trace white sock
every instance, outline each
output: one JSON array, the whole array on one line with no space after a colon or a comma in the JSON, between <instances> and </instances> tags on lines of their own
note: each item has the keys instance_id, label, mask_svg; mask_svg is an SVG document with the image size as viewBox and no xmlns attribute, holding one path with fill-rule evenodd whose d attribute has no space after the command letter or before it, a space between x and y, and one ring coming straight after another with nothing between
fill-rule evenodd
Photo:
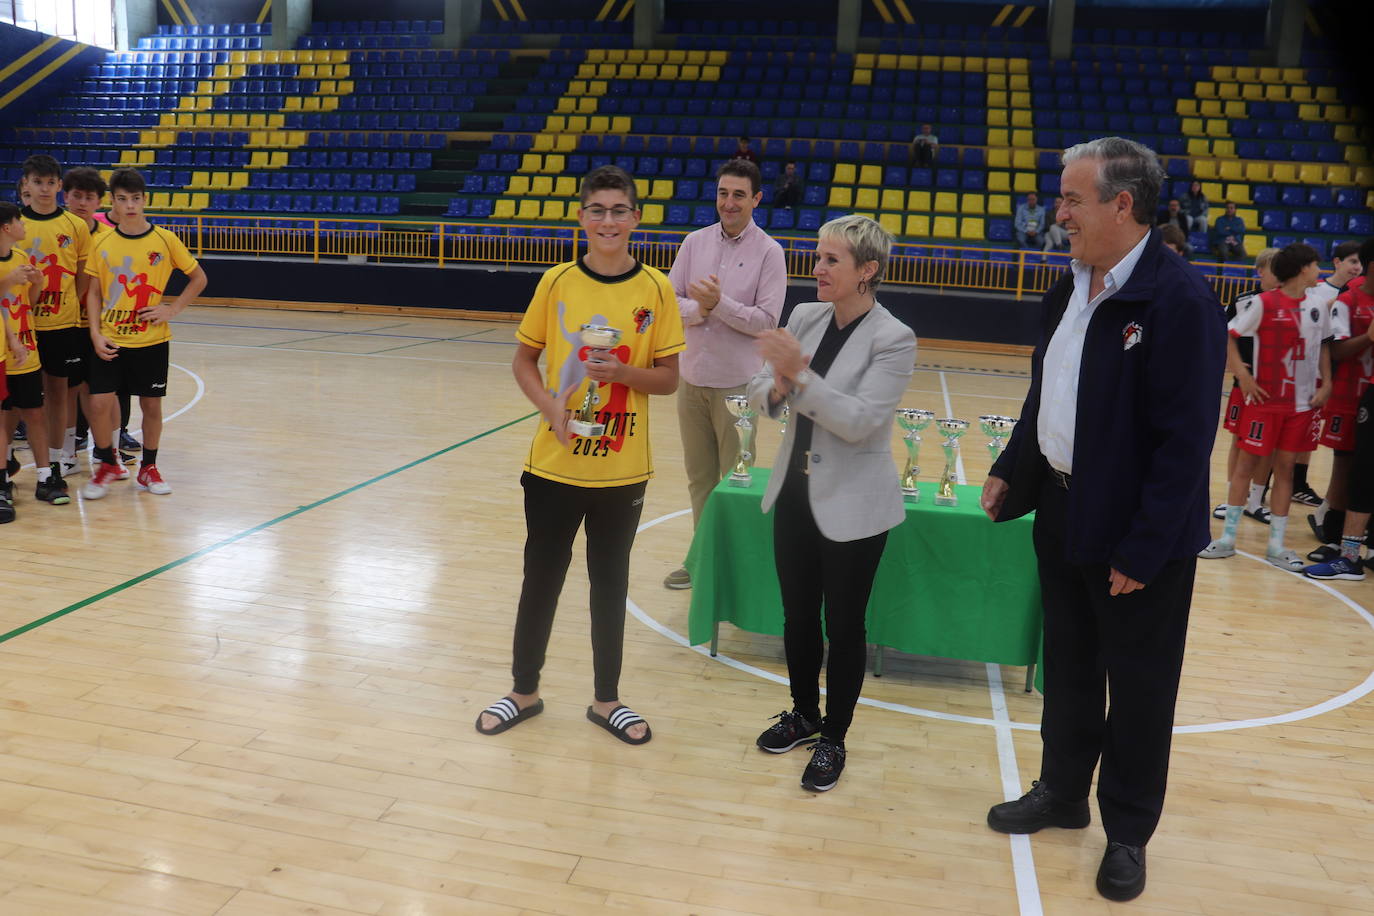
<instances>
[{"instance_id":1,"label":"white sock","mask_svg":"<svg viewBox=\"0 0 1374 916\"><path fill-rule=\"evenodd\" d=\"M64 435L64 440L62 453L67 456L74 455L75 451L76 430L74 426L66 428Z\"/></svg>"},{"instance_id":2,"label":"white sock","mask_svg":"<svg viewBox=\"0 0 1374 916\"><path fill-rule=\"evenodd\" d=\"M1276 556L1284 551L1284 542L1288 520L1288 515L1281 516L1276 514L1271 516L1269 537L1266 551L1269 556Z\"/></svg>"},{"instance_id":3,"label":"white sock","mask_svg":"<svg viewBox=\"0 0 1374 916\"><path fill-rule=\"evenodd\" d=\"M1251 483L1249 487L1249 495L1245 507L1246 510L1252 513L1261 508L1264 489L1264 484Z\"/></svg>"},{"instance_id":4,"label":"white sock","mask_svg":"<svg viewBox=\"0 0 1374 916\"><path fill-rule=\"evenodd\" d=\"M1313 514L1316 522L1319 526L1324 524L1325 518L1330 506L1328 500L1323 499L1320 505L1315 509Z\"/></svg>"},{"instance_id":5,"label":"white sock","mask_svg":"<svg viewBox=\"0 0 1374 916\"><path fill-rule=\"evenodd\" d=\"M38 482L42 482L46 481L51 477L52 471L50 466L44 466L36 469Z\"/></svg>"}]
</instances>

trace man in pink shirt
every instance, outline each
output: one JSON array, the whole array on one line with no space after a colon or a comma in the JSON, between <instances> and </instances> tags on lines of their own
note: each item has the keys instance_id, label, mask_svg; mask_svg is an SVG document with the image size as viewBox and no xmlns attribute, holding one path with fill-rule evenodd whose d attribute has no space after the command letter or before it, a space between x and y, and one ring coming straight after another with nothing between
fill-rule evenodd
<instances>
[{"instance_id":1,"label":"man in pink shirt","mask_svg":"<svg viewBox=\"0 0 1374 916\"><path fill-rule=\"evenodd\" d=\"M678 413L695 526L711 490L733 466L738 450L738 438L724 400L727 395L744 393L746 383L763 367L755 348L754 334L777 327L784 302L787 282L786 265L782 247L753 222L753 211L761 201L761 174L757 164L737 158L719 168L716 204L720 222L693 232L684 240L669 274L680 307L688 348L681 357ZM664 586L675 589L691 588L690 574L683 567L666 576Z\"/></svg>"}]
</instances>

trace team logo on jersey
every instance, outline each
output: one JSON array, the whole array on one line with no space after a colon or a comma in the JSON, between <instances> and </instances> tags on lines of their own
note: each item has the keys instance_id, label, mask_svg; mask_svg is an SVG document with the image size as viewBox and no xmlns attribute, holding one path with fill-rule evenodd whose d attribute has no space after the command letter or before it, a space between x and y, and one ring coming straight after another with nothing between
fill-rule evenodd
<instances>
[{"instance_id":1,"label":"team logo on jersey","mask_svg":"<svg viewBox=\"0 0 1374 916\"><path fill-rule=\"evenodd\" d=\"M157 266L162 260L162 253L153 251L148 253L148 259L150 266Z\"/></svg>"},{"instance_id":2,"label":"team logo on jersey","mask_svg":"<svg viewBox=\"0 0 1374 916\"><path fill-rule=\"evenodd\" d=\"M1361 425L1365 424L1369 417L1368 409L1362 406L1358 409L1356 423Z\"/></svg>"},{"instance_id":3,"label":"team logo on jersey","mask_svg":"<svg viewBox=\"0 0 1374 916\"><path fill-rule=\"evenodd\" d=\"M1127 324L1123 329L1123 350L1128 350L1141 342L1143 335L1143 329L1139 323L1132 321Z\"/></svg>"},{"instance_id":4,"label":"team logo on jersey","mask_svg":"<svg viewBox=\"0 0 1374 916\"><path fill-rule=\"evenodd\" d=\"M1310 316L1312 321L1315 322L1319 320L1320 313L1318 308L1314 306L1310 311Z\"/></svg>"},{"instance_id":5,"label":"team logo on jersey","mask_svg":"<svg viewBox=\"0 0 1374 916\"><path fill-rule=\"evenodd\" d=\"M642 334L646 332L653 322L653 311L647 307L642 307L634 312L634 319L637 333Z\"/></svg>"},{"instance_id":6,"label":"team logo on jersey","mask_svg":"<svg viewBox=\"0 0 1374 916\"><path fill-rule=\"evenodd\" d=\"M70 247L72 240L70 237L64 234L60 234L56 236L56 241L59 248L65 248Z\"/></svg>"}]
</instances>

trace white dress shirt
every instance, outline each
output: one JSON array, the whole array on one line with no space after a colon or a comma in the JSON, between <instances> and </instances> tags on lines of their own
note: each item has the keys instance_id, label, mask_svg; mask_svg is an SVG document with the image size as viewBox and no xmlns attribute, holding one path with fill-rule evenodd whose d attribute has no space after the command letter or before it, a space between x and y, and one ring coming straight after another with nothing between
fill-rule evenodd
<instances>
[{"instance_id":1,"label":"white dress shirt","mask_svg":"<svg viewBox=\"0 0 1374 916\"><path fill-rule=\"evenodd\" d=\"M1105 275L1103 291L1089 300L1092 267L1077 260L1072 261L1073 291L1063 316L1047 348L1043 362L1041 396L1037 423L1039 447L1052 467L1066 474L1072 474L1079 376L1086 330L1098 305L1113 295L1129 281L1149 238L1149 232Z\"/></svg>"}]
</instances>

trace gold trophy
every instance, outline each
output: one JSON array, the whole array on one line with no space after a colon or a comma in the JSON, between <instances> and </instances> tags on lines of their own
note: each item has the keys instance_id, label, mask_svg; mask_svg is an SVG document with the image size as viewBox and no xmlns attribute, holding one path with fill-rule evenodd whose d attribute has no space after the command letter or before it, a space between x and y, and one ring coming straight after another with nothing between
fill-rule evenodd
<instances>
[{"instance_id":1,"label":"gold trophy","mask_svg":"<svg viewBox=\"0 0 1374 916\"><path fill-rule=\"evenodd\" d=\"M936 505L949 506L957 506L958 502L953 486L955 480L958 445L958 439L968 431L969 424L966 420L951 418L942 418L935 421L936 426L947 438L942 444L946 459L945 466L934 501Z\"/></svg>"},{"instance_id":2,"label":"gold trophy","mask_svg":"<svg viewBox=\"0 0 1374 916\"><path fill-rule=\"evenodd\" d=\"M903 439L907 453L907 459L901 478L901 488L906 502L913 503L920 502L920 493L916 483L920 473L919 462L919 450L922 439L919 433L935 419L932 411L909 408L897 408L896 413L897 422L905 432Z\"/></svg>"},{"instance_id":3,"label":"gold trophy","mask_svg":"<svg viewBox=\"0 0 1374 916\"><path fill-rule=\"evenodd\" d=\"M754 436L755 430L752 420L758 413L749 403L748 398L743 395L727 395L724 400L727 408L731 414L738 418L735 427L739 437L739 452L735 466L729 477L729 486L748 487L753 482L750 470L754 463Z\"/></svg>"},{"instance_id":4,"label":"gold trophy","mask_svg":"<svg viewBox=\"0 0 1374 916\"><path fill-rule=\"evenodd\" d=\"M605 435L606 423L596 420L596 407L600 403L598 382L590 380L581 405L567 425L569 431L581 437L593 438ZM610 359L609 351L619 344L623 332L618 329L606 326L586 324L580 328L580 337L583 344L589 348L588 361Z\"/></svg>"},{"instance_id":5,"label":"gold trophy","mask_svg":"<svg viewBox=\"0 0 1374 916\"><path fill-rule=\"evenodd\" d=\"M999 458L1005 445L1005 440L1010 434L1017 421L1016 418L998 415L984 415L979 417L979 421L982 432L989 437L988 446L993 463Z\"/></svg>"}]
</instances>

